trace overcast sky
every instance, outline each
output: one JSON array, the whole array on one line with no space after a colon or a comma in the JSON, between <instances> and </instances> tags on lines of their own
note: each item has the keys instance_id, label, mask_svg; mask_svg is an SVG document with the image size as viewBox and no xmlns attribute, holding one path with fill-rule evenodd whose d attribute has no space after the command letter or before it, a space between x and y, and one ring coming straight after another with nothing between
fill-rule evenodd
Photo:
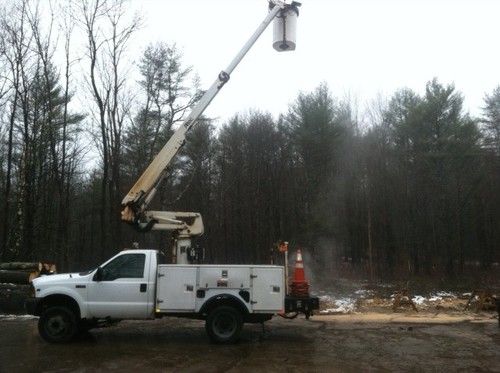
<instances>
[{"instance_id":1,"label":"overcast sky","mask_svg":"<svg viewBox=\"0 0 500 373\"><path fill-rule=\"evenodd\" d=\"M480 114L483 96L500 83L500 50L499 46L500 26L500 1L484 0L304 0L298 21L297 48L295 52L279 53L272 48L272 27L268 28L246 57L233 73L230 81L219 94L206 112L210 116L224 120L236 113L256 108L277 114L284 112L300 91L310 91L323 81L327 82L334 96L342 97L347 94L356 97L362 106L371 101L379 94L390 96L397 88L408 87L420 93L424 91L426 81L436 77L443 83L454 83L466 98L466 108L473 114ZM138 33L133 47L138 56L146 43L157 41L175 42L183 50L185 63L193 66L200 76L203 88L208 88L221 69L225 68L267 14L267 0L135 0L132 5L140 10L144 18L144 26Z\"/></svg>"}]
</instances>

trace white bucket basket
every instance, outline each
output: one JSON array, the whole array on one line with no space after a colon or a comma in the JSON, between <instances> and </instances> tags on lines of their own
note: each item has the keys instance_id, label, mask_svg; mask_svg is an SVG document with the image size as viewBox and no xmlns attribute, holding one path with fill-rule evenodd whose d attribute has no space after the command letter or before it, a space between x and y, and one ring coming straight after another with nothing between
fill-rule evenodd
<instances>
[{"instance_id":1,"label":"white bucket basket","mask_svg":"<svg viewBox=\"0 0 500 373\"><path fill-rule=\"evenodd\" d=\"M273 29L273 48L279 52L296 50L296 32L297 18L299 14L298 7L300 4L294 2L278 13L278 14L274 20Z\"/></svg>"}]
</instances>

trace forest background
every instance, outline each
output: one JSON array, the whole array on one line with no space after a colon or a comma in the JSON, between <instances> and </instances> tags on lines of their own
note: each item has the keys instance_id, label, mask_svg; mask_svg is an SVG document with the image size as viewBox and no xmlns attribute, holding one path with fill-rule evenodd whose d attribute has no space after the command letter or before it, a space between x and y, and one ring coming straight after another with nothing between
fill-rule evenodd
<instances>
[{"instance_id":1,"label":"forest background","mask_svg":"<svg viewBox=\"0 0 500 373\"><path fill-rule=\"evenodd\" d=\"M257 109L239 114L222 123L206 117L194 128L159 192L153 208L161 210L201 212L206 232L197 242L206 249L206 261L220 263L268 263L279 240L288 240L292 249L302 247L325 278L342 270L374 278L402 279L422 275L451 278L498 269L500 233L500 87L485 93L481 115L472 116L464 110L464 97L453 85L430 78L422 95L404 87L385 98L379 98L362 110L353 98L334 95L325 82L312 91L298 92L287 111L277 116ZM125 1L96 0L50 2L16 0L2 3L0 22L0 261L40 260L57 262L60 270L76 270L93 267L136 240L141 247L168 250L170 237L160 232L141 234L120 222L121 199L201 96L199 79L174 42L146 44L133 65L127 55L127 47L141 25L140 16L128 14ZM85 49L75 48L73 39L76 31L85 34ZM85 105L75 104L74 95L86 95Z\"/></svg>"}]
</instances>

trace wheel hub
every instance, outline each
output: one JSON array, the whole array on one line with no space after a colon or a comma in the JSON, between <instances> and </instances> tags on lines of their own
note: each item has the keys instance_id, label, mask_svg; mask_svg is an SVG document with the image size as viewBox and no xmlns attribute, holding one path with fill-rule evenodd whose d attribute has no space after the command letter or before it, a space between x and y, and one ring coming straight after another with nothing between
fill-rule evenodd
<instances>
[{"instance_id":1,"label":"wheel hub","mask_svg":"<svg viewBox=\"0 0 500 373\"><path fill-rule=\"evenodd\" d=\"M66 324L62 316L58 315L59 316L54 316L49 319L47 323L47 331L52 335L59 335L63 333L66 329Z\"/></svg>"},{"instance_id":2,"label":"wheel hub","mask_svg":"<svg viewBox=\"0 0 500 373\"><path fill-rule=\"evenodd\" d=\"M232 315L226 314L220 314L214 321L214 332L220 337L224 338L232 335L236 329L236 324L237 324L236 320Z\"/></svg>"}]
</instances>

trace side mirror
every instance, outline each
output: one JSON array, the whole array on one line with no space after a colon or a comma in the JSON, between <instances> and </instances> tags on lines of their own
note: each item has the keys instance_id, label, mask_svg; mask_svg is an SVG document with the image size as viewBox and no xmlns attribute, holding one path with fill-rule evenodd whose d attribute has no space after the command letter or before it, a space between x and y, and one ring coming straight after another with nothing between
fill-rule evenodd
<instances>
[{"instance_id":1,"label":"side mirror","mask_svg":"<svg viewBox=\"0 0 500 373\"><path fill-rule=\"evenodd\" d=\"M103 269L100 267L98 267L96 272L95 273L93 277L93 281L97 281L98 282L102 281L103 275Z\"/></svg>"}]
</instances>

